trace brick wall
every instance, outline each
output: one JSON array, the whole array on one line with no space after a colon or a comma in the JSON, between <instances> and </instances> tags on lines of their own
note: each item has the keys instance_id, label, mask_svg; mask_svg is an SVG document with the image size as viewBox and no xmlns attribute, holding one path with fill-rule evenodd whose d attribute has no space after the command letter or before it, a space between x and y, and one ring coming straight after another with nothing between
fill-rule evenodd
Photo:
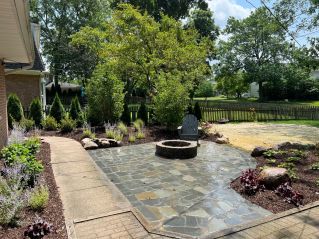
<instances>
[{"instance_id":1,"label":"brick wall","mask_svg":"<svg viewBox=\"0 0 319 239\"><path fill-rule=\"evenodd\" d=\"M16 93L20 99L24 109L27 109L34 98L39 97L40 99L40 76L34 75L27 75L11 74L6 76L6 86L7 96L11 93Z\"/></svg>"},{"instance_id":2,"label":"brick wall","mask_svg":"<svg viewBox=\"0 0 319 239\"><path fill-rule=\"evenodd\" d=\"M4 67L2 64L1 59L0 62L0 149L6 144L7 140L8 131L7 120L7 112L6 101L7 103L6 96L6 87L5 82Z\"/></svg>"}]
</instances>

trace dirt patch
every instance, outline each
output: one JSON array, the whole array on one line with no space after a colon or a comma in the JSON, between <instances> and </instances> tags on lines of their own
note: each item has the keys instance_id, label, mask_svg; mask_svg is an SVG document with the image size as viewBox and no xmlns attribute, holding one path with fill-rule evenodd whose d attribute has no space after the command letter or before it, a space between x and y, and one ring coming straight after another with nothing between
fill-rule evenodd
<instances>
[{"instance_id":1,"label":"dirt patch","mask_svg":"<svg viewBox=\"0 0 319 239\"><path fill-rule=\"evenodd\" d=\"M48 186L49 190L49 199L48 204L44 210L40 212L35 212L28 208L25 208L20 215L20 226L16 228L0 228L0 238L23 238L23 234L28 225L32 224L38 216L45 220L53 225L53 232L44 238L53 239L68 239L67 232L65 226L65 222L63 214L63 209L62 202L60 198L54 176L51 165L50 146L48 143L42 143L40 150L36 157L39 160L41 160L44 166L44 170L37 181L41 182L45 182L43 183Z\"/></svg>"},{"instance_id":2,"label":"dirt patch","mask_svg":"<svg viewBox=\"0 0 319 239\"><path fill-rule=\"evenodd\" d=\"M216 131L221 133L230 140L230 144L236 147L249 151L253 150L257 146L271 147L273 145L288 141L292 142L296 142L306 144L311 143L315 143L319 141L319 128L305 126L284 124L284 125L279 124L257 123L240 123L236 124L215 124L211 130L212 133Z\"/></svg>"},{"instance_id":3,"label":"dirt patch","mask_svg":"<svg viewBox=\"0 0 319 239\"><path fill-rule=\"evenodd\" d=\"M316 184L316 181L319 180L319 170L312 170L310 166L314 163L319 162L319 150L301 151L285 150L284 153L276 155L270 159L264 156L256 158L257 162L257 169L267 166L272 167L282 163L287 162L288 157L295 157L296 152L298 153L303 152L303 155L298 162L295 162L296 173L297 179L292 180L292 189L300 193L304 196L303 205L319 200L319 185ZM269 190L259 191L254 195L247 195L244 191L239 178L238 178L231 183L231 187L239 193L245 198L253 203L258 205L274 213L278 213L295 207L295 205L285 202L283 198L277 195L273 190ZM274 164L274 160L276 161Z\"/></svg>"}]
</instances>

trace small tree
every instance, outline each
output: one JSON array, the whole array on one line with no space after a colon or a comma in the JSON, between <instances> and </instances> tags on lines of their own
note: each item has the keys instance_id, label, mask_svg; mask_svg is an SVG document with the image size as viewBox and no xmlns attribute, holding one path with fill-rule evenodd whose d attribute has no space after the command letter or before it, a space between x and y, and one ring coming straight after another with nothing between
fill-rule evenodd
<instances>
[{"instance_id":1,"label":"small tree","mask_svg":"<svg viewBox=\"0 0 319 239\"><path fill-rule=\"evenodd\" d=\"M160 80L157 84L157 89L158 93L154 98L154 102L155 114L158 121L164 125L169 129L175 129L182 121L185 111L187 107L187 103L189 99L188 95L189 95L183 84L175 77L171 76L169 80L163 79L162 75Z\"/></svg>"},{"instance_id":2,"label":"small tree","mask_svg":"<svg viewBox=\"0 0 319 239\"><path fill-rule=\"evenodd\" d=\"M121 117L121 121L126 124L129 125L130 123L130 112L127 104L125 102L123 110Z\"/></svg>"},{"instance_id":3,"label":"small tree","mask_svg":"<svg viewBox=\"0 0 319 239\"><path fill-rule=\"evenodd\" d=\"M40 126L41 122L43 117L42 106L41 102L39 98L34 98L30 105L30 118L34 120L36 126Z\"/></svg>"},{"instance_id":4,"label":"small tree","mask_svg":"<svg viewBox=\"0 0 319 239\"><path fill-rule=\"evenodd\" d=\"M147 109L145 103L146 102L142 102L140 106L137 114L138 118L143 120L146 126L148 123L148 114Z\"/></svg>"},{"instance_id":5,"label":"small tree","mask_svg":"<svg viewBox=\"0 0 319 239\"><path fill-rule=\"evenodd\" d=\"M7 109L8 117L9 119L9 115L11 115L14 121L18 122L22 121L20 120L24 117L23 112L23 110L22 105L20 100L16 94L10 94L8 98Z\"/></svg>"},{"instance_id":6,"label":"small tree","mask_svg":"<svg viewBox=\"0 0 319 239\"><path fill-rule=\"evenodd\" d=\"M201 122L202 116L201 109L199 104L200 103L196 102L194 108L194 114L199 122L200 120Z\"/></svg>"},{"instance_id":7,"label":"small tree","mask_svg":"<svg viewBox=\"0 0 319 239\"><path fill-rule=\"evenodd\" d=\"M77 97L74 97L71 102L70 109L70 116L73 120L77 120L79 117L80 112L81 114L81 109L78 104L79 104L78 99Z\"/></svg>"},{"instance_id":8,"label":"small tree","mask_svg":"<svg viewBox=\"0 0 319 239\"><path fill-rule=\"evenodd\" d=\"M50 111L50 116L51 116L56 119L56 120L58 123L63 119L65 114L65 110L58 95L59 94L56 94L52 105Z\"/></svg>"}]
</instances>

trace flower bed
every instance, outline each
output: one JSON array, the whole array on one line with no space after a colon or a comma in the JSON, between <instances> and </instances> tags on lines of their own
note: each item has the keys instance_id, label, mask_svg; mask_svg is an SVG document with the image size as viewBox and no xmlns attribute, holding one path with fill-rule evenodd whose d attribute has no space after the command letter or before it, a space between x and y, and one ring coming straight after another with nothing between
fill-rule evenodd
<instances>
[{"instance_id":1,"label":"flower bed","mask_svg":"<svg viewBox=\"0 0 319 239\"><path fill-rule=\"evenodd\" d=\"M33 224L37 219L39 217L52 225L52 232L43 238L52 238L67 239L67 232L65 226L65 220L64 220L62 203L58 192L52 169L51 167L50 148L49 144L45 143L42 143L39 151L36 155L36 160L43 164L43 170L37 177L36 181L36 185L40 185L44 187L48 188L48 200L46 206L41 210L32 210L30 205L26 205L21 211L18 215L18 224L14 226L6 225L8 226L0 226L0 238L23 238L24 233L29 225ZM32 205L36 208L39 204L39 201L34 201ZM0 169L3 170L4 169L4 165L3 161L1 161ZM28 188L25 190L34 190Z\"/></svg>"},{"instance_id":2,"label":"flower bed","mask_svg":"<svg viewBox=\"0 0 319 239\"><path fill-rule=\"evenodd\" d=\"M253 173L243 172L242 176L237 178L231 183L231 187L251 202L260 206L274 213L278 213L299 206L300 203L304 205L319 200L319 149L313 145L311 146L286 143L275 149L268 149L263 151L260 156L255 157L257 162L256 175ZM288 179L283 182L278 186L272 188L268 187L264 187L260 181L261 170L268 168L276 167L285 168L287 172Z\"/></svg>"}]
</instances>

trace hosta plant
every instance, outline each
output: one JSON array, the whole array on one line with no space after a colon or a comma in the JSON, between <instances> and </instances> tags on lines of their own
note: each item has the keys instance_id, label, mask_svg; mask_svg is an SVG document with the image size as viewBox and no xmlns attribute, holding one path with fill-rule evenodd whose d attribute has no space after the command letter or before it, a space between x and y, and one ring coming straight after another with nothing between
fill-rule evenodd
<instances>
[{"instance_id":1,"label":"hosta plant","mask_svg":"<svg viewBox=\"0 0 319 239\"><path fill-rule=\"evenodd\" d=\"M275 191L276 194L284 198L284 201L288 202L288 203L296 205L298 207L302 205L303 201L303 195L293 189L290 182L286 182L286 183L280 185Z\"/></svg>"},{"instance_id":2,"label":"hosta plant","mask_svg":"<svg viewBox=\"0 0 319 239\"><path fill-rule=\"evenodd\" d=\"M258 190L263 190L264 188L264 186L259 184L258 178L258 174L256 170L252 169L248 169L244 171L243 171L241 176L240 177L240 182L242 185L246 194L251 195L255 194Z\"/></svg>"},{"instance_id":3,"label":"hosta plant","mask_svg":"<svg viewBox=\"0 0 319 239\"><path fill-rule=\"evenodd\" d=\"M40 239L52 232L52 225L49 223L40 218L38 218L34 223L28 226L24 233L24 237L26 237L32 239Z\"/></svg>"}]
</instances>

